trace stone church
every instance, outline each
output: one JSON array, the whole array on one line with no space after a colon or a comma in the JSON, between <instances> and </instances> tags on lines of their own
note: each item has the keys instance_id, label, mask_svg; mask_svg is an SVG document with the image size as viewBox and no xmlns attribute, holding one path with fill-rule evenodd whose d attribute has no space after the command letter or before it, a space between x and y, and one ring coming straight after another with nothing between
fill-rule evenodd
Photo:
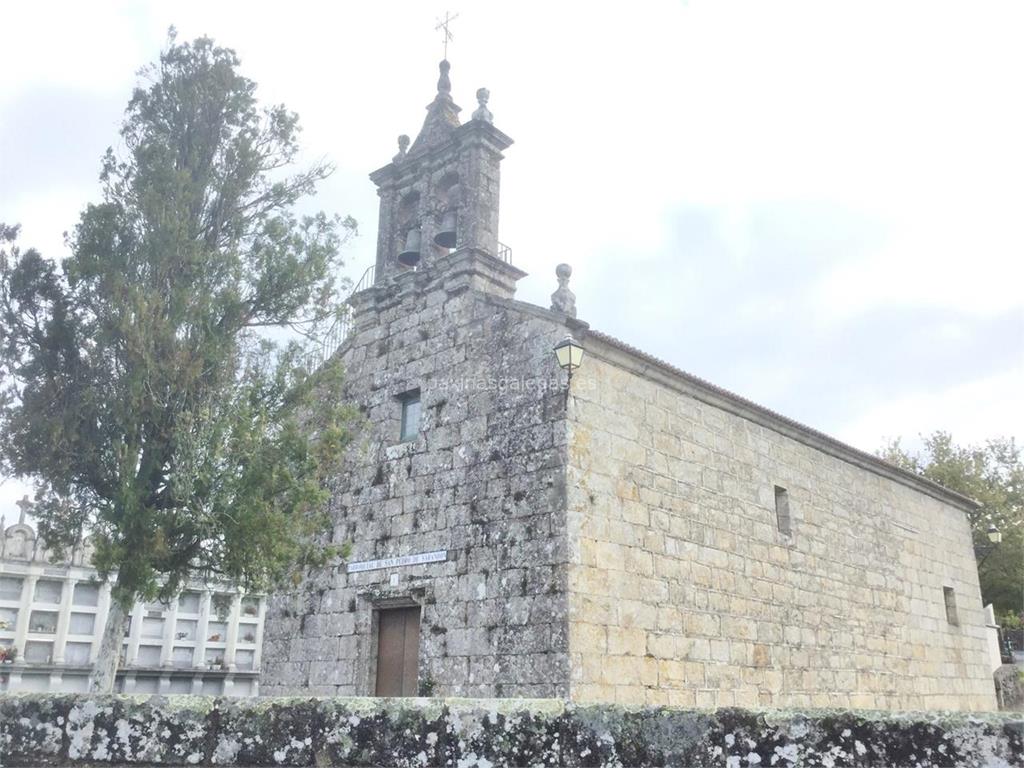
<instances>
[{"instance_id":1,"label":"stone church","mask_svg":"<svg viewBox=\"0 0 1024 768\"><path fill-rule=\"evenodd\" d=\"M516 282L525 276L498 241L499 165L512 140L494 125L485 88L469 121L460 122L444 60L435 97L416 140L400 137L398 155L371 175L381 201L374 280L352 294L352 329L340 349L351 397L366 419L331 501L335 540L353 542L348 560L273 598L266 617L261 694L528 697L679 706L804 706L979 710L995 708L975 559L966 515L973 502L652 357L578 320L565 264L549 309L515 300ZM584 359L569 380L552 351L569 333L583 346Z\"/></svg>"}]
</instances>

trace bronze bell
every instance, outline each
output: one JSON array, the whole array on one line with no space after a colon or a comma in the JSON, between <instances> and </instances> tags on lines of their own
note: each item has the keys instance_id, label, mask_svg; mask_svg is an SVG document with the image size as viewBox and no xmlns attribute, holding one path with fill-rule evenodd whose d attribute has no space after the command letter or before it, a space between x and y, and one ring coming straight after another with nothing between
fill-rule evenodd
<instances>
[{"instance_id":1,"label":"bronze bell","mask_svg":"<svg viewBox=\"0 0 1024 768\"><path fill-rule=\"evenodd\" d=\"M455 210L451 210L444 213L440 228L434 237L435 244L444 248L454 248L456 245L456 225L457 219Z\"/></svg>"},{"instance_id":2,"label":"bronze bell","mask_svg":"<svg viewBox=\"0 0 1024 768\"><path fill-rule=\"evenodd\" d=\"M420 260L421 234L419 228L413 228L407 233L405 246L398 256L398 262L403 265L409 267L415 267Z\"/></svg>"}]
</instances>

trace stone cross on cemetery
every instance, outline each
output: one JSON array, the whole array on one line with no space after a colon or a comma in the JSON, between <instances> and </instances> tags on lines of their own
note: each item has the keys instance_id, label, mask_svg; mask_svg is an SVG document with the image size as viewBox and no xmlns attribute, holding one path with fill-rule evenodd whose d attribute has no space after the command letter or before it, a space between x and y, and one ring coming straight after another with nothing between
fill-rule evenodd
<instances>
[{"instance_id":1,"label":"stone cross on cemetery","mask_svg":"<svg viewBox=\"0 0 1024 768\"><path fill-rule=\"evenodd\" d=\"M19 514L19 524L25 524L27 514L34 505L29 499L28 495L24 495L22 499L16 502L16 506L18 506L20 511Z\"/></svg>"}]
</instances>

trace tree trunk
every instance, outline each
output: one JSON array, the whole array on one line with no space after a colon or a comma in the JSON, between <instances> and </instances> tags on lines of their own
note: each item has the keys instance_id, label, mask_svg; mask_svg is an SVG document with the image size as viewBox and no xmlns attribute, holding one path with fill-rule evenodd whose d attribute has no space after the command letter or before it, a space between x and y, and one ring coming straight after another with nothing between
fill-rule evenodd
<instances>
[{"instance_id":1,"label":"tree trunk","mask_svg":"<svg viewBox=\"0 0 1024 768\"><path fill-rule=\"evenodd\" d=\"M113 693L120 654L124 639L125 622L129 614L119 600L112 594L96 660L89 678L89 693Z\"/></svg>"}]
</instances>

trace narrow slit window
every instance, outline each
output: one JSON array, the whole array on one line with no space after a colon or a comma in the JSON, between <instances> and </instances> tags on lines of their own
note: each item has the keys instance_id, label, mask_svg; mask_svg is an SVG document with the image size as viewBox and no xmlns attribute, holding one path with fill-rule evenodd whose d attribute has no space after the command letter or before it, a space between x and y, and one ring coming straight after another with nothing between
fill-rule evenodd
<instances>
[{"instance_id":1,"label":"narrow slit window","mask_svg":"<svg viewBox=\"0 0 1024 768\"><path fill-rule=\"evenodd\" d=\"M777 526L779 531L787 536L792 535L792 527L788 493L786 489L780 486L774 486Z\"/></svg>"},{"instance_id":2,"label":"narrow slit window","mask_svg":"<svg viewBox=\"0 0 1024 768\"><path fill-rule=\"evenodd\" d=\"M421 411L420 391L416 389L398 396L401 403L401 416L400 439L403 442L414 440L419 435Z\"/></svg>"},{"instance_id":3,"label":"narrow slit window","mask_svg":"<svg viewBox=\"0 0 1024 768\"><path fill-rule=\"evenodd\" d=\"M951 587L943 587L943 594L947 620L950 625L958 626L959 622L956 603L956 597L955 590Z\"/></svg>"}]
</instances>

